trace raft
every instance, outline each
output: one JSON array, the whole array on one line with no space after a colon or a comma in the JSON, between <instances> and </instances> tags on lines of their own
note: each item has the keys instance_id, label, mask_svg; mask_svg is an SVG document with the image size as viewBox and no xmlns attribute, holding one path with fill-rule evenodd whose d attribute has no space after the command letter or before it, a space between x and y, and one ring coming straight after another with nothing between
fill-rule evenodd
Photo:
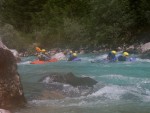
<instances>
[{"instance_id":1,"label":"raft","mask_svg":"<svg viewBox=\"0 0 150 113\"><path fill-rule=\"evenodd\" d=\"M47 61L43 61L37 60L32 61L30 64L43 64L48 63L55 62L59 61L55 58L51 59Z\"/></svg>"},{"instance_id":2,"label":"raft","mask_svg":"<svg viewBox=\"0 0 150 113\"><path fill-rule=\"evenodd\" d=\"M106 59L95 59L90 62L92 63L105 63L118 62L135 62L136 60L136 58L134 57L129 57L131 58L127 58L126 61L110 61Z\"/></svg>"},{"instance_id":3,"label":"raft","mask_svg":"<svg viewBox=\"0 0 150 113\"><path fill-rule=\"evenodd\" d=\"M81 61L81 59L80 58L76 58L71 61Z\"/></svg>"}]
</instances>

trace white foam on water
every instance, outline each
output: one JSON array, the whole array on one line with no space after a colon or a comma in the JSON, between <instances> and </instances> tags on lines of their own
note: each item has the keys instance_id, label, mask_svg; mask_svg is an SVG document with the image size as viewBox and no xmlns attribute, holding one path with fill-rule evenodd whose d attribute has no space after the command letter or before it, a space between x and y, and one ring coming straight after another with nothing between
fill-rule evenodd
<instances>
[{"instance_id":1,"label":"white foam on water","mask_svg":"<svg viewBox=\"0 0 150 113\"><path fill-rule=\"evenodd\" d=\"M103 75L99 77L105 78L109 78L113 79L114 78L120 79L124 79L128 78L122 75L116 74L112 74L108 75Z\"/></svg>"},{"instance_id":2,"label":"white foam on water","mask_svg":"<svg viewBox=\"0 0 150 113\"><path fill-rule=\"evenodd\" d=\"M49 76L47 77L41 82L46 83L47 83L47 84L53 81L51 79Z\"/></svg>"},{"instance_id":3,"label":"white foam on water","mask_svg":"<svg viewBox=\"0 0 150 113\"><path fill-rule=\"evenodd\" d=\"M33 106L57 106L61 107L78 106L88 106L99 105L100 103L105 104L108 102L119 101L123 101L127 99L131 100L132 98L133 97L127 98L123 98L123 95L130 94L131 94L131 96L135 97L140 99L140 101L146 102L150 102L150 95L143 95L141 91L137 88L133 86L122 86L112 85L108 85L106 86L91 94L92 95L77 97L73 98L69 97L63 99L57 100L35 100L28 102ZM147 89L147 94L150 94L150 91L148 90Z\"/></svg>"},{"instance_id":4,"label":"white foam on water","mask_svg":"<svg viewBox=\"0 0 150 113\"><path fill-rule=\"evenodd\" d=\"M138 77L140 78L134 77L121 75L115 74L112 74L108 75L104 75L100 76L100 78L104 78L108 80L112 80L110 81L115 80L125 81L129 83L126 85L132 85L133 87L133 85L137 87L140 86L144 84L150 84L150 78L144 78Z\"/></svg>"},{"instance_id":5,"label":"white foam on water","mask_svg":"<svg viewBox=\"0 0 150 113\"><path fill-rule=\"evenodd\" d=\"M103 55L98 56L94 59L106 59L107 58L107 54L103 54Z\"/></svg>"},{"instance_id":6,"label":"white foam on water","mask_svg":"<svg viewBox=\"0 0 150 113\"><path fill-rule=\"evenodd\" d=\"M139 78L127 76L114 74L109 74L111 75L104 75L99 77L102 78L106 78L106 80L110 79L111 80L120 80L119 82L126 81L125 86L119 85L115 85L112 83L102 85L105 87L101 87L99 86L95 89L98 89L93 93L87 96L73 97L67 97L63 99L57 100L34 100L29 103L34 106L58 106L62 107L73 106L86 106L98 105L101 103L108 101L123 101L127 99L134 101L139 101L139 100L143 102L150 102L150 90L145 88L144 86L144 89L142 85L149 84L150 84L150 79L148 78ZM78 89L71 87L69 86L71 85L64 84L64 89L67 93L69 91L73 91L78 92ZM129 99L128 97L129 94ZM84 76L83 74L82 76Z\"/></svg>"},{"instance_id":7,"label":"white foam on water","mask_svg":"<svg viewBox=\"0 0 150 113\"><path fill-rule=\"evenodd\" d=\"M30 61L26 61L24 62L16 63L19 65L23 65L30 64L32 62Z\"/></svg>"},{"instance_id":8,"label":"white foam on water","mask_svg":"<svg viewBox=\"0 0 150 113\"><path fill-rule=\"evenodd\" d=\"M137 61L142 62L146 62L150 63L150 59L144 59L136 58Z\"/></svg>"},{"instance_id":9,"label":"white foam on water","mask_svg":"<svg viewBox=\"0 0 150 113\"><path fill-rule=\"evenodd\" d=\"M31 100L33 101L29 101L28 103L33 106L54 106L60 104L61 104L61 100Z\"/></svg>"},{"instance_id":10,"label":"white foam on water","mask_svg":"<svg viewBox=\"0 0 150 113\"><path fill-rule=\"evenodd\" d=\"M61 107L76 106L81 106L82 105L83 106L88 104L87 101L84 100L85 97L72 98L68 97L68 98L56 100L33 100L28 102L30 105L35 106L57 106Z\"/></svg>"},{"instance_id":11,"label":"white foam on water","mask_svg":"<svg viewBox=\"0 0 150 113\"><path fill-rule=\"evenodd\" d=\"M127 76L115 74L112 74L108 75L103 75L99 77L102 78L106 78L108 80L116 80L128 82L128 84L134 84L142 80L141 79L141 78L130 77L129 75L129 77Z\"/></svg>"},{"instance_id":12,"label":"white foam on water","mask_svg":"<svg viewBox=\"0 0 150 113\"><path fill-rule=\"evenodd\" d=\"M136 77L134 77L123 75L115 74L112 74L108 75L103 75L98 77L103 78L105 78L109 80L111 79L112 80L118 80L127 81L129 85L131 83L136 85L137 84L143 84L150 83L150 78L144 78L138 77L140 78Z\"/></svg>"},{"instance_id":13,"label":"white foam on water","mask_svg":"<svg viewBox=\"0 0 150 113\"><path fill-rule=\"evenodd\" d=\"M107 79L108 77L108 79L124 81L128 82L128 84L124 86L117 86L119 85L113 86L115 85L105 86L104 88L100 89L96 92L91 95L92 96L97 96L95 97L103 96L109 99L119 100L121 96L127 93L130 94L134 95L134 96L139 98L141 101L146 102L150 102L150 89L146 89L143 85L147 85L150 86L150 79L148 78L139 78L131 77L120 75L115 75L111 74L113 75L104 75L100 77L104 78L103 77Z\"/></svg>"},{"instance_id":14,"label":"white foam on water","mask_svg":"<svg viewBox=\"0 0 150 113\"><path fill-rule=\"evenodd\" d=\"M113 100L120 100L120 97L127 92L124 88L114 85L110 85L112 86L106 86L100 89L96 92L90 95L90 97L102 97Z\"/></svg>"},{"instance_id":15,"label":"white foam on water","mask_svg":"<svg viewBox=\"0 0 150 113\"><path fill-rule=\"evenodd\" d=\"M90 57L80 57L81 61L91 61L94 60Z\"/></svg>"}]
</instances>

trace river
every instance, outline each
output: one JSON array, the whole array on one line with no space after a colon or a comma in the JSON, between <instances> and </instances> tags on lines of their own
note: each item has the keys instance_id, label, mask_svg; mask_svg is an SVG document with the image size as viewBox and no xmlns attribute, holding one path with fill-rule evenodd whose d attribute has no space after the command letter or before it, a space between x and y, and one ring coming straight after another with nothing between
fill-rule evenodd
<instances>
[{"instance_id":1,"label":"river","mask_svg":"<svg viewBox=\"0 0 150 113\"><path fill-rule=\"evenodd\" d=\"M80 56L82 62L74 62L60 61L58 62L39 65L34 65L29 63L36 57L28 57L22 58L22 62L18 64L18 70L20 74L24 90L25 95L28 101L27 107L26 107L15 112L20 113L150 113L150 60L143 60L138 58L133 62L127 62L105 63L106 62L100 63L91 63L90 61L96 58L101 59L105 58L106 54L101 55L89 54ZM71 72L75 75L79 77L83 77L85 76L90 77L99 82L94 86L95 90L93 93L86 96L74 97L67 97L63 99L39 99L35 96L42 92L41 91L43 87L39 80L44 76L52 72L56 72L65 73Z\"/></svg>"}]
</instances>

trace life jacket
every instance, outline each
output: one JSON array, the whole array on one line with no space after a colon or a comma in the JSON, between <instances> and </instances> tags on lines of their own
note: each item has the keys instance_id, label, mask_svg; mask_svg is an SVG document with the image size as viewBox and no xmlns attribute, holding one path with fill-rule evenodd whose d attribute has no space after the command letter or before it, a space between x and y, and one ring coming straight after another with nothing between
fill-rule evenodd
<instances>
[{"instance_id":1,"label":"life jacket","mask_svg":"<svg viewBox=\"0 0 150 113\"><path fill-rule=\"evenodd\" d=\"M117 61L117 59L115 55L116 54L114 54L111 52L109 52L107 58L109 61L113 62Z\"/></svg>"},{"instance_id":2,"label":"life jacket","mask_svg":"<svg viewBox=\"0 0 150 113\"><path fill-rule=\"evenodd\" d=\"M118 61L126 61L127 59L125 56L121 55L120 55L117 57Z\"/></svg>"}]
</instances>

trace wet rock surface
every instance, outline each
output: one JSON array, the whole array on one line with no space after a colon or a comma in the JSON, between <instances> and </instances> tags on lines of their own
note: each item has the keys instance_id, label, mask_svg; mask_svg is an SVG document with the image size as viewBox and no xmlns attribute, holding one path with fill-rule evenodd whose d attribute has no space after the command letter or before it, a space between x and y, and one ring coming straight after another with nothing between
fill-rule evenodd
<instances>
[{"instance_id":1,"label":"wet rock surface","mask_svg":"<svg viewBox=\"0 0 150 113\"><path fill-rule=\"evenodd\" d=\"M43 87L43 91L40 92L42 92L39 96L40 99L61 99L67 97L74 97L85 96L90 94L94 92L94 85L98 84L96 83L98 82L89 77L78 77L76 76L72 73L68 73L64 74L60 73L52 73L40 79L39 82L42 83Z\"/></svg>"},{"instance_id":2,"label":"wet rock surface","mask_svg":"<svg viewBox=\"0 0 150 113\"><path fill-rule=\"evenodd\" d=\"M12 53L8 50L6 49L0 48L0 108L5 109L11 109L20 107L25 105L26 101L24 95L22 86L20 81L20 77L17 71L16 59L15 58Z\"/></svg>"},{"instance_id":3,"label":"wet rock surface","mask_svg":"<svg viewBox=\"0 0 150 113\"><path fill-rule=\"evenodd\" d=\"M76 76L72 73L63 74L57 73L53 73L51 74L46 76L41 79L40 82L50 83L54 82L63 83L71 85L75 87L80 86L86 86L91 87L97 83L98 82L93 79L89 77L78 77Z\"/></svg>"},{"instance_id":4,"label":"wet rock surface","mask_svg":"<svg viewBox=\"0 0 150 113\"><path fill-rule=\"evenodd\" d=\"M1 40L1 37L0 39L0 48L7 49L5 50L10 50L14 56L16 60L16 62L20 62L21 60L20 56L19 58L19 53L14 49L10 49L5 46Z\"/></svg>"}]
</instances>

